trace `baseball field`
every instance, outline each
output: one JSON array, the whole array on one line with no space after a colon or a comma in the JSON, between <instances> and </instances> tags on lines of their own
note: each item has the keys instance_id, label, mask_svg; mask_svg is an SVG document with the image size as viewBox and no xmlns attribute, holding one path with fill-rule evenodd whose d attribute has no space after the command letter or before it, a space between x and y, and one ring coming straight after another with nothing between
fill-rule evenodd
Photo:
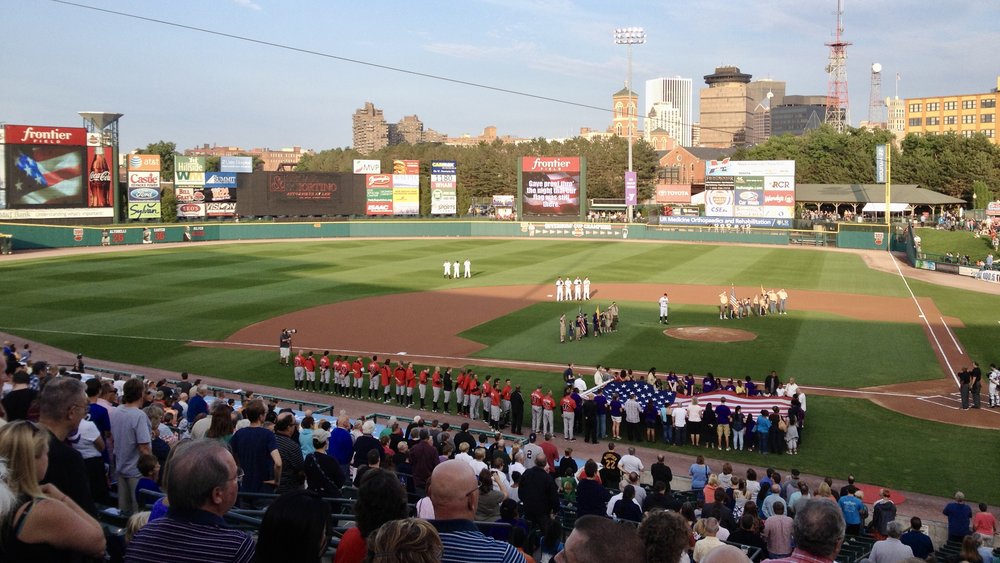
<instances>
[{"instance_id":1,"label":"baseball field","mask_svg":"<svg viewBox=\"0 0 1000 563\"><path fill-rule=\"evenodd\" d=\"M290 369L276 364L278 330L296 327L294 347L360 356L409 357L418 365L482 366L477 371L512 377L522 385L559 384L558 367L573 361L590 375L595 364L626 368L761 379L771 370L808 388L808 429L796 466L811 473L841 476L854 471L860 480L944 496L961 486L969 498L998 504L1000 495L990 475L1000 461L1000 410L982 410L972 428L947 423L964 421L951 394L957 390L951 373L976 360L988 367L1000 338L1000 296L932 285L871 268L862 253L751 246L501 239L425 239L417 240L342 240L196 245L21 260L0 264L1 330L95 358L216 376L246 383L291 387ZM720 292L747 298L762 288L789 291L789 315L720 321L717 308ZM621 309L621 329L614 334L559 344L558 317L604 310L614 300ZM715 328L735 328L751 333L752 340L725 342L716 337L687 341L667 336L657 320L657 298L665 292L670 296L670 328L691 328L711 336ZM554 282L558 276L590 276L592 300L556 303ZM443 278L442 262L472 260L472 278ZM791 459L769 459L778 468ZM712 452L723 460L733 452Z\"/></svg>"}]
</instances>

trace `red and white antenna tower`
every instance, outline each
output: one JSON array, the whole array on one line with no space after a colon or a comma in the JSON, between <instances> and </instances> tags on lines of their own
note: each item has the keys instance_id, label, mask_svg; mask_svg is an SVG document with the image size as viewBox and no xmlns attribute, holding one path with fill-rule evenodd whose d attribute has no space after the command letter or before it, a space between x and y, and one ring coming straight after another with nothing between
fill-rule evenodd
<instances>
[{"instance_id":1,"label":"red and white antenna tower","mask_svg":"<svg viewBox=\"0 0 1000 563\"><path fill-rule=\"evenodd\" d=\"M843 132L850 122L847 74L846 59L847 61L846 47L852 44L843 40L843 0L838 0L836 13L837 19L837 24L834 41L825 44L830 47L829 62L826 68L828 75L828 92L826 102L825 122L831 125L837 132Z\"/></svg>"}]
</instances>

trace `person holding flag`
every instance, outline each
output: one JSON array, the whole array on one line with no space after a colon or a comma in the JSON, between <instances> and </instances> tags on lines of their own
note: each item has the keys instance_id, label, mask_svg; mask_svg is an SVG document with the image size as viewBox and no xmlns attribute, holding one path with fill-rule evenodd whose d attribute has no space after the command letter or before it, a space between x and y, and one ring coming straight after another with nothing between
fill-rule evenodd
<instances>
[{"instance_id":1,"label":"person holding flag","mask_svg":"<svg viewBox=\"0 0 1000 563\"><path fill-rule=\"evenodd\" d=\"M739 301L736 295L735 289L734 285L731 285L731 289L730 291L729 298L730 318L735 317L739 306Z\"/></svg>"}]
</instances>

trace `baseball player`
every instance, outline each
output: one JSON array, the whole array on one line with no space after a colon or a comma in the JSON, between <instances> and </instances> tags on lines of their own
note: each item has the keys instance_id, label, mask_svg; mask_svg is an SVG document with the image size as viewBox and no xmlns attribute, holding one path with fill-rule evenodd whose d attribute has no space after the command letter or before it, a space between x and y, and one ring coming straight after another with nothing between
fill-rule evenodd
<instances>
[{"instance_id":1,"label":"baseball player","mask_svg":"<svg viewBox=\"0 0 1000 563\"><path fill-rule=\"evenodd\" d=\"M543 412L542 423L542 427L545 434L553 434L554 416L553 412L556 402L552 395L552 391L548 390L546 394L542 399L542 406Z\"/></svg>"},{"instance_id":2,"label":"baseball player","mask_svg":"<svg viewBox=\"0 0 1000 563\"><path fill-rule=\"evenodd\" d=\"M409 362L405 370L405 378L406 408L412 408L414 391L416 387L416 375L414 371L412 362Z\"/></svg>"},{"instance_id":3,"label":"baseball player","mask_svg":"<svg viewBox=\"0 0 1000 563\"><path fill-rule=\"evenodd\" d=\"M306 380L306 388L312 391L316 391L316 375L317 363L312 351L309 351L306 356L304 363Z\"/></svg>"},{"instance_id":4,"label":"baseball player","mask_svg":"<svg viewBox=\"0 0 1000 563\"><path fill-rule=\"evenodd\" d=\"M573 281L574 293L574 298L578 301L582 299L582 282L578 275Z\"/></svg>"},{"instance_id":5,"label":"baseball player","mask_svg":"<svg viewBox=\"0 0 1000 563\"><path fill-rule=\"evenodd\" d=\"M728 318L729 305L729 301L725 291L724 291L719 294L720 305L719 306L719 316L720 320Z\"/></svg>"},{"instance_id":6,"label":"baseball player","mask_svg":"<svg viewBox=\"0 0 1000 563\"><path fill-rule=\"evenodd\" d=\"M392 375L390 365L390 360L388 357L383 364L379 367L380 383L383 389L383 393L382 396L384 404L388 404L391 399L391 383Z\"/></svg>"},{"instance_id":7,"label":"baseball player","mask_svg":"<svg viewBox=\"0 0 1000 563\"><path fill-rule=\"evenodd\" d=\"M305 377L305 357L302 350L299 350L293 361L294 389L303 389L303 381Z\"/></svg>"},{"instance_id":8,"label":"baseball player","mask_svg":"<svg viewBox=\"0 0 1000 563\"><path fill-rule=\"evenodd\" d=\"M556 285L556 298L557 302L563 301L563 282L562 278L557 278Z\"/></svg>"},{"instance_id":9,"label":"baseball player","mask_svg":"<svg viewBox=\"0 0 1000 563\"><path fill-rule=\"evenodd\" d=\"M381 367L377 356L373 356L371 361L368 366L369 378L368 399L378 398L378 392L381 374Z\"/></svg>"},{"instance_id":10,"label":"baseball player","mask_svg":"<svg viewBox=\"0 0 1000 563\"><path fill-rule=\"evenodd\" d=\"M464 277L467 278L471 278L471 261L467 258L464 262Z\"/></svg>"},{"instance_id":11,"label":"baseball player","mask_svg":"<svg viewBox=\"0 0 1000 563\"><path fill-rule=\"evenodd\" d=\"M582 282L583 290L583 300L591 300L590 294L591 284L589 277L585 277Z\"/></svg>"},{"instance_id":12,"label":"baseball player","mask_svg":"<svg viewBox=\"0 0 1000 563\"><path fill-rule=\"evenodd\" d=\"M574 434L574 427L575 415L574 411L576 405L574 399L570 396L570 392L568 389L564 391L564 396L561 401L560 404L562 411L562 415L564 435L565 440L575 441Z\"/></svg>"},{"instance_id":13,"label":"baseball player","mask_svg":"<svg viewBox=\"0 0 1000 563\"><path fill-rule=\"evenodd\" d=\"M991 370L988 376L989 384L988 388L989 392L989 406L992 408L1000 407L1000 369L997 368L996 364L991 364L990 367Z\"/></svg>"},{"instance_id":14,"label":"baseball player","mask_svg":"<svg viewBox=\"0 0 1000 563\"><path fill-rule=\"evenodd\" d=\"M402 363L398 363L396 367L393 371L393 378L395 385L395 396L397 404L405 404L406 384L406 368Z\"/></svg>"},{"instance_id":15,"label":"baseball player","mask_svg":"<svg viewBox=\"0 0 1000 563\"><path fill-rule=\"evenodd\" d=\"M659 307L659 311L660 323L669 324L668 318L669 308L669 301L667 293L665 293L658 299Z\"/></svg>"},{"instance_id":16,"label":"baseball player","mask_svg":"<svg viewBox=\"0 0 1000 563\"><path fill-rule=\"evenodd\" d=\"M476 420L478 412L480 408L480 398L481 392L477 374L471 373L471 383L470 380L470 376L467 374L466 383L467 387L466 398L468 402L468 415L471 420Z\"/></svg>"},{"instance_id":17,"label":"baseball player","mask_svg":"<svg viewBox=\"0 0 1000 563\"><path fill-rule=\"evenodd\" d=\"M330 384L331 362L329 356L329 351L324 351L324 352L319 362L320 376L320 391L330 394Z\"/></svg>"},{"instance_id":18,"label":"baseball player","mask_svg":"<svg viewBox=\"0 0 1000 563\"><path fill-rule=\"evenodd\" d=\"M429 376L428 368L425 367L419 374L417 379L418 383L418 388L420 403L420 410L422 411L426 410L425 405L427 383Z\"/></svg>"},{"instance_id":19,"label":"baseball player","mask_svg":"<svg viewBox=\"0 0 1000 563\"><path fill-rule=\"evenodd\" d=\"M461 275L459 263L457 259L453 264L453 273L452 278L454 279L458 279Z\"/></svg>"},{"instance_id":20,"label":"baseball player","mask_svg":"<svg viewBox=\"0 0 1000 563\"><path fill-rule=\"evenodd\" d=\"M536 389L530 394L530 401L532 414L531 418L532 424L532 433L538 433L541 427L542 413L542 403L543 399L542 386L538 385Z\"/></svg>"},{"instance_id":21,"label":"baseball player","mask_svg":"<svg viewBox=\"0 0 1000 563\"><path fill-rule=\"evenodd\" d=\"M438 404L440 395L442 388L442 378L439 367L435 367L433 374L431 376L432 400L432 412L438 412Z\"/></svg>"},{"instance_id":22,"label":"baseball player","mask_svg":"<svg viewBox=\"0 0 1000 563\"><path fill-rule=\"evenodd\" d=\"M786 315L787 313L786 306L788 295L785 289L781 288L777 293L777 297L779 301L779 314Z\"/></svg>"},{"instance_id":23,"label":"baseball player","mask_svg":"<svg viewBox=\"0 0 1000 563\"><path fill-rule=\"evenodd\" d=\"M443 264L444 272L444 278L448 278L451 277L451 263L449 260L445 260Z\"/></svg>"},{"instance_id":24,"label":"baseball player","mask_svg":"<svg viewBox=\"0 0 1000 563\"><path fill-rule=\"evenodd\" d=\"M357 398L361 399L361 389L363 385L363 377L364 365L362 360L359 356L351 365Z\"/></svg>"}]
</instances>

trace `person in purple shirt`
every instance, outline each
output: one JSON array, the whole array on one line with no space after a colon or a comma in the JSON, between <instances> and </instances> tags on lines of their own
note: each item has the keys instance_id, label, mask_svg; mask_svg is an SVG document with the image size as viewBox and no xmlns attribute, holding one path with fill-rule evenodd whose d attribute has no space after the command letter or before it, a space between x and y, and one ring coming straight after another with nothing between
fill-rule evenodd
<instances>
[{"instance_id":1,"label":"person in purple shirt","mask_svg":"<svg viewBox=\"0 0 1000 563\"><path fill-rule=\"evenodd\" d=\"M726 400L723 396L715 410L717 421L717 446L720 451L724 448L728 451L730 448L729 443L731 431L730 425L732 418L732 411L726 404Z\"/></svg>"},{"instance_id":2,"label":"person in purple shirt","mask_svg":"<svg viewBox=\"0 0 1000 563\"><path fill-rule=\"evenodd\" d=\"M728 379L726 384L723 388L724 390L732 392L735 392L735 387L733 379Z\"/></svg>"},{"instance_id":3,"label":"person in purple shirt","mask_svg":"<svg viewBox=\"0 0 1000 563\"><path fill-rule=\"evenodd\" d=\"M693 395L695 380L692 374L690 372L684 379L685 394L689 396Z\"/></svg>"},{"instance_id":4,"label":"person in purple shirt","mask_svg":"<svg viewBox=\"0 0 1000 563\"><path fill-rule=\"evenodd\" d=\"M606 436L607 432L607 428L606 419L608 411L608 402L607 398L604 394L603 388L597 390L594 400L596 407L597 431L597 436L599 440L603 440Z\"/></svg>"},{"instance_id":5,"label":"person in purple shirt","mask_svg":"<svg viewBox=\"0 0 1000 563\"><path fill-rule=\"evenodd\" d=\"M710 371L703 380L702 385L702 393L708 393L714 391L716 388L716 381L712 373Z\"/></svg>"},{"instance_id":6,"label":"person in purple shirt","mask_svg":"<svg viewBox=\"0 0 1000 563\"><path fill-rule=\"evenodd\" d=\"M578 413L582 413L583 399L579 392L579 390L574 387L570 396L575 404L574 412ZM574 423L574 431L578 433L582 431L583 417L582 415L578 416L575 416Z\"/></svg>"},{"instance_id":7,"label":"person in purple shirt","mask_svg":"<svg viewBox=\"0 0 1000 563\"><path fill-rule=\"evenodd\" d=\"M748 396L753 396L757 395L756 387L750 376L746 376L745 381L745 388Z\"/></svg>"}]
</instances>

